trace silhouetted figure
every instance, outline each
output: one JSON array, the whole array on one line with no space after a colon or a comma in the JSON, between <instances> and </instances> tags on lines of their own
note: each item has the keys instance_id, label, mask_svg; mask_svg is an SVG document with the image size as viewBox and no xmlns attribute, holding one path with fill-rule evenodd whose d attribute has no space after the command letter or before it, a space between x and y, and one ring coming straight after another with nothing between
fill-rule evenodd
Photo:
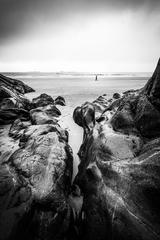
<instances>
[{"instance_id":1,"label":"silhouetted figure","mask_svg":"<svg viewBox=\"0 0 160 240\"><path fill-rule=\"evenodd\" d=\"M98 81L98 78L96 74L95 81Z\"/></svg>"}]
</instances>

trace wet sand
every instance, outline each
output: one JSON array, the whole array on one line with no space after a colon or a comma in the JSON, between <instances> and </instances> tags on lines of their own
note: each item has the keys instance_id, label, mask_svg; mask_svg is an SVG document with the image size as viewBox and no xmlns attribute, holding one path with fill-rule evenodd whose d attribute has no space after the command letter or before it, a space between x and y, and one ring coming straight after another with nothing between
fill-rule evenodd
<instances>
[{"instance_id":1,"label":"wet sand","mask_svg":"<svg viewBox=\"0 0 160 240\"><path fill-rule=\"evenodd\" d=\"M58 107L62 114L59 119L59 124L60 124L62 128L66 129L69 133L69 144L71 147L73 151L73 156L74 160L73 167L73 180L78 171L79 158L77 154L83 139L83 129L76 124L73 119L72 116L74 108L66 106L63 107L59 106Z\"/></svg>"}]
</instances>

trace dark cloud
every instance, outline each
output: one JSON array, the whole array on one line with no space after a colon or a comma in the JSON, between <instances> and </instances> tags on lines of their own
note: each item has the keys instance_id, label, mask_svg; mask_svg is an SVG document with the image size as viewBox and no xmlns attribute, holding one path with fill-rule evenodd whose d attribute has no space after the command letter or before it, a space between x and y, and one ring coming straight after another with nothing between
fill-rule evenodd
<instances>
[{"instance_id":1,"label":"dark cloud","mask_svg":"<svg viewBox=\"0 0 160 240\"><path fill-rule=\"evenodd\" d=\"M134 10L138 8L144 9L147 11L155 11L160 8L160 0L0 0L0 41L9 39L20 34L27 32L34 26L34 28L37 24L39 28L42 22L47 20L58 21L65 18L66 15L71 15L75 12L94 11L101 9L105 10L122 10L129 9Z\"/></svg>"}]
</instances>

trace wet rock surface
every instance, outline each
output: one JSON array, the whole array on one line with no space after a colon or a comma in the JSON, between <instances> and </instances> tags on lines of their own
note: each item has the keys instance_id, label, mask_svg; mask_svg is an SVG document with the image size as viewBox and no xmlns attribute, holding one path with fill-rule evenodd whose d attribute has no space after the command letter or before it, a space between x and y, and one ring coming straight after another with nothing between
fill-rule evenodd
<instances>
[{"instance_id":1,"label":"wet rock surface","mask_svg":"<svg viewBox=\"0 0 160 240\"><path fill-rule=\"evenodd\" d=\"M29 120L29 115L28 111L25 110L21 108L10 108L6 109L0 110L0 124L6 124L11 123L18 118L22 120L27 120L25 121Z\"/></svg>"},{"instance_id":2,"label":"wet rock surface","mask_svg":"<svg viewBox=\"0 0 160 240\"><path fill-rule=\"evenodd\" d=\"M1 168L0 182L1 196L1 220L0 229L1 235L0 239L52 239L53 235L55 239L63 239L65 233L68 229L68 226L70 222L70 208L67 202L71 182L72 172L72 153L70 148L66 141L66 138L52 125L43 125L43 127L40 125L33 125L26 128L20 140L20 148L15 151Z\"/></svg>"},{"instance_id":3,"label":"wet rock surface","mask_svg":"<svg viewBox=\"0 0 160 240\"><path fill-rule=\"evenodd\" d=\"M35 107L42 107L46 106L50 104L54 104L54 101L52 97L44 93L39 96L35 98L33 98L32 103L33 103Z\"/></svg>"},{"instance_id":4,"label":"wet rock surface","mask_svg":"<svg viewBox=\"0 0 160 240\"><path fill-rule=\"evenodd\" d=\"M22 81L10 78L5 76L1 74L0 75L0 86L6 87L10 89L11 90L13 90L18 93L23 94L31 92L34 92L34 89L33 89L27 85L22 82ZM1 99L8 97L8 94L5 92L1 91L1 87L0 90L0 99L3 98Z\"/></svg>"},{"instance_id":5,"label":"wet rock surface","mask_svg":"<svg viewBox=\"0 0 160 240\"><path fill-rule=\"evenodd\" d=\"M55 106L53 98L45 94L42 94L31 102L21 94L17 93L17 86L11 90L7 85L5 86L6 92L10 92L9 97L14 97L14 102L10 99L3 98L1 102L0 117L1 124L13 123L8 127L2 126L2 138L0 138L1 147L0 152L0 240L27 239L42 239L46 240L55 239L69 239L71 232L71 222L74 218L72 208L69 203L69 196L71 189L71 185L73 165L73 160L72 151L68 143L68 132L60 127L58 123L58 118L61 114L60 110ZM29 108L25 107L25 102L29 102Z\"/></svg>"},{"instance_id":6,"label":"wet rock surface","mask_svg":"<svg viewBox=\"0 0 160 240\"><path fill-rule=\"evenodd\" d=\"M59 96L55 99L55 104L58 105L65 106L66 105L65 100L63 97Z\"/></svg>"},{"instance_id":7,"label":"wet rock surface","mask_svg":"<svg viewBox=\"0 0 160 240\"><path fill-rule=\"evenodd\" d=\"M100 97L92 103L86 103L81 106L76 108L73 116L76 123L83 127L84 133L83 142L79 150L80 163L78 173L73 183L79 186L82 192L83 200L81 223L78 225L81 232L80 239L90 239L94 240L113 239L117 240L122 239L126 240L130 239L137 240L141 239L146 240L160 239L160 143L159 132L160 126L159 105L160 80L159 78L160 66L159 61L157 67L152 77L143 89L127 91L121 95L115 94L112 99L107 99L106 95ZM92 105L92 112L90 110Z\"/></svg>"},{"instance_id":8,"label":"wet rock surface","mask_svg":"<svg viewBox=\"0 0 160 240\"><path fill-rule=\"evenodd\" d=\"M29 115L28 111L33 108L33 104L22 94L34 91L33 89L19 81L20 80L11 79L0 74L0 124L3 125L1 124L13 123L14 120L18 118L22 120L27 120Z\"/></svg>"}]
</instances>

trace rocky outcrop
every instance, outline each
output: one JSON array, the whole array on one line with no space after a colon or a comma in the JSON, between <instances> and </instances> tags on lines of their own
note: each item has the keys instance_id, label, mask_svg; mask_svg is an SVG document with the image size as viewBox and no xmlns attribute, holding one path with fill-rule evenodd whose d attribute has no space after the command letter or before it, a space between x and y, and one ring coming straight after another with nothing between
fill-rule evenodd
<instances>
[{"instance_id":1,"label":"rocky outcrop","mask_svg":"<svg viewBox=\"0 0 160 240\"><path fill-rule=\"evenodd\" d=\"M0 87L1 87L2 86L7 88L11 90L11 91L13 90L18 93L21 94L29 93L30 92L34 92L34 90L30 87L22 82L22 81L10 78L5 76L1 74L0 75ZM9 94L10 93L5 92L3 88L2 89L0 88L0 100L1 99L10 97Z\"/></svg>"},{"instance_id":2,"label":"rocky outcrop","mask_svg":"<svg viewBox=\"0 0 160 240\"><path fill-rule=\"evenodd\" d=\"M30 116L32 123L32 124L39 125L50 123L51 124L55 124L57 123L57 119L54 118L49 116L46 112L41 109L36 108L36 109L31 110L30 112Z\"/></svg>"},{"instance_id":3,"label":"rocky outcrop","mask_svg":"<svg viewBox=\"0 0 160 240\"><path fill-rule=\"evenodd\" d=\"M18 138L22 137L23 134L25 129L32 124L31 123L30 121L21 121L20 119L16 119L11 126L9 132L9 136L13 138L14 139L20 139Z\"/></svg>"},{"instance_id":4,"label":"rocky outcrop","mask_svg":"<svg viewBox=\"0 0 160 240\"><path fill-rule=\"evenodd\" d=\"M0 108L1 110L5 109L14 108L15 106L14 102L9 98L4 98L0 103Z\"/></svg>"},{"instance_id":5,"label":"rocky outcrop","mask_svg":"<svg viewBox=\"0 0 160 240\"><path fill-rule=\"evenodd\" d=\"M160 110L160 91L159 93L160 85L160 58L157 64L156 68L152 76L147 83L144 88L143 91L147 96L152 104Z\"/></svg>"},{"instance_id":6,"label":"rocky outcrop","mask_svg":"<svg viewBox=\"0 0 160 240\"><path fill-rule=\"evenodd\" d=\"M1 208L0 227L1 239L63 239L70 224L70 208L67 202L71 183L72 171L72 152L66 140L67 136L51 124L42 125L33 125L26 128L20 140L20 148L13 153L6 164L1 167L0 184L1 195L0 204Z\"/></svg>"},{"instance_id":7,"label":"rocky outcrop","mask_svg":"<svg viewBox=\"0 0 160 240\"><path fill-rule=\"evenodd\" d=\"M58 118L61 114L60 110L55 106L53 98L45 94L40 95L31 102L24 97L21 93L18 93L17 86L11 90L9 85L2 86L8 96L14 98L14 100L3 98L0 104L0 123L5 124L12 123L9 132L9 137L16 143L16 147L8 148L5 154L5 148L0 154L0 240L26 239L37 240L58 240L71 239L71 222L73 222L73 211L70 203L69 205L70 197L73 162L72 151L68 143L68 132L60 127L58 123Z\"/></svg>"},{"instance_id":8,"label":"rocky outcrop","mask_svg":"<svg viewBox=\"0 0 160 240\"><path fill-rule=\"evenodd\" d=\"M24 84L20 81L19 80L11 79L0 74L0 124L4 124L11 123L16 119L18 118L22 120L28 120L29 116L29 115L28 111L33 108L33 104L22 94L29 92L34 91L33 89Z\"/></svg>"},{"instance_id":9,"label":"rocky outcrop","mask_svg":"<svg viewBox=\"0 0 160 240\"><path fill-rule=\"evenodd\" d=\"M65 100L63 97L59 96L55 99L55 104L58 105L65 106L66 105Z\"/></svg>"},{"instance_id":10,"label":"rocky outcrop","mask_svg":"<svg viewBox=\"0 0 160 240\"><path fill-rule=\"evenodd\" d=\"M39 96L35 98L33 98L32 102L35 107L37 108L38 107L42 107L52 104L54 104L54 101L52 97L44 93Z\"/></svg>"},{"instance_id":11,"label":"rocky outcrop","mask_svg":"<svg viewBox=\"0 0 160 240\"><path fill-rule=\"evenodd\" d=\"M83 142L79 151L80 163L78 173L73 183L79 186L83 195L83 201L81 222L79 228L81 232L80 239L104 240L107 239L117 240L121 239L126 240L130 239L137 240L147 240L160 239L160 160L160 136L159 132L160 126L160 111L159 95L160 89L160 82L159 75L160 63L159 61L154 74L143 89L127 91L120 96L116 94L111 100L104 96L99 98L91 104L95 110L94 114L90 112L90 104L84 104L74 110L74 118L76 123L83 127L84 133Z\"/></svg>"},{"instance_id":12,"label":"rocky outcrop","mask_svg":"<svg viewBox=\"0 0 160 240\"><path fill-rule=\"evenodd\" d=\"M2 124L2 125L11 123L18 118L19 119L24 120L28 121L26 120L29 120L29 115L28 111L25 110L20 108L10 108L6 109L0 110L0 124Z\"/></svg>"}]
</instances>

